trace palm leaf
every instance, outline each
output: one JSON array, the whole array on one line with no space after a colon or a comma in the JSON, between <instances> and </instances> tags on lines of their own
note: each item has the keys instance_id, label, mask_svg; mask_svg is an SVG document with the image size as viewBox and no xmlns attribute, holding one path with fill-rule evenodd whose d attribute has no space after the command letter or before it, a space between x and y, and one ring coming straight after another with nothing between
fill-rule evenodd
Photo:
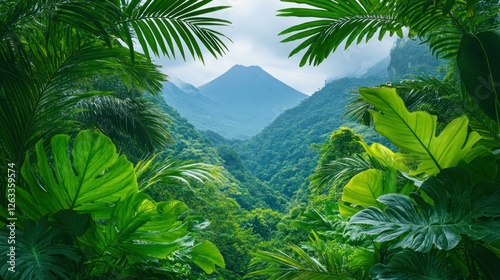
<instances>
[{"instance_id":1,"label":"palm leaf","mask_svg":"<svg viewBox=\"0 0 500 280\"><path fill-rule=\"evenodd\" d=\"M280 10L278 16L295 17L310 17L318 19L291 27L281 32L280 35L285 35L292 34L281 42L287 42L299 40L304 40L290 54L291 57L303 50L306 50L300 63L301 67L307 63L315 65L319 64L338 48L341 44L345 43L345 48L355 41L358 45L363 40L367 41L373 37L376 32L379 32L378 38L381 39L386 33L402 35L402 26L396 19L394 2L382 1L356 1L352 0L335 2L328 0L309 1L307 0L281 0L285 2L303 4L309 5L312 8L289 8Z\"/></svg>"},{"instance_id":2,"label":"palm leaf","mask_svg":"<svg viewBox=\"0 0 500 280\"><path fill-rule=\"evenodd\" d=\"M359 173L368 169L372 168L376 163L371 161L360 155L356 154L351 157L338 159L324 165L314 171L314 174L309 177L311 183L311 187L317 189L323 189L333 185L339 183L345 182L349 180L355 175Z\"/></svg>"},{"instance_id":3,"label":"palm leaf","mask_svg":"<svg viewBox=\"0 0 500 280\"><path fill-rule=\"evenodd\" d=\"M468 118L464 116L458 118L449 123L437 137L436 135L437 117L422 111L410 112L406 109L402 100L397 94L395 89L387 88L364 88L359 90L363 99L375 107L379 112L371 111L378 132L384 136L416 162L417 166L413 168L409 166L412 170L408 173L414 176L421 175L428 176L436 174L444 168L457 165L460 160L467 154L472 147L480 138L479 134L475 132L468 133Z\"/></svg>"},{"instance_id":4,"label":"palm leaf","mask_svg":"<svg viewBox=\"0 0 500 280\"><path fill-rule=\"evenodd\" d=\"M75 107L83 111L79 113L78 118L82 124L88 128L97 127L110 137L118 137L123 134L128 135L135 141L135 145L142 147L152 152L156 149L164 149L167 145L171 143L171 136L167 128L168 120L166 115L153 105L152 101L142 98L132 98L123 99L113 96L97 96L81 100Z\"/></svg>"},{"instance_id":5,"label":"palm leaf","mask_svg":"<svg viewBox=\"0 0 500 280\"><path fill-rule=\"evenodd\" d=\"M265 276L269 279L293 279L297 280L302 279L313 279L317 280L336 279L352 279L342 275L342 270L340 261L335 259L335 256L327 252L324 242L318 236L313 230L310 238L312 245L312 249L320 255L319 259L315 258L299 247L291 243L289 247L297 258L295 258L281 251L273 252L260 251L252 254L259 260L267 263L269 267L249 273L248 276Z\"/></svg>"},{"instance_id":6,"label":"palm leaf","mask_svg":"<svg viewBox=\"0 0 500 280\"><path fill-rule=\"evenodd\" d=\"M161 154L156 154L148 158L138 162L135 168L138 179L139 189L143 191L151 187L159 184L172 185L178 185L179 183L190 186L193 181L201 182L214 181L223 178L219 167L197 162L187 161L181 161L171 158L165 158L163 159Z\"/></svg>"},{"instance_id":7,"label":"palm leaf","mask_svg":"<svg viewBox=\"0 0 500 280\"><path fill-rule=\"evenodd\" d=\"M308 17L314 19L291 27L282 31L279 35L290 35L282 42L301 41L299 45L292 50L290 57L304 50L300 64L302 66L308 64L318 65L339 47L344 44L347 49L354 41L358 44L364 40L368 41L378 32L379 41L387 34L403 37L403 27L409 28L409 37L417 36L429 45L430 49L437 55L448 58L455 57L463 34L485 30L496 30L498 23L491 24L498 13L498 5L491 7L487 5L482 5L476 16L472 16L475 0L471 0L466 3L455 1L435 1L423 0L409 1L405 0L387 1L378 1L370 0L356 1L352 0L344 1L320 0L281 0L283 2L302 4L309 6L305 8L289 8L280 10L278 16L297 17Z\"/></svg>"},{"instance_id":8,"label":"palm leaf","mask_svg":"<svg viewBox=\"0 0 500 280\"><path fill-rule=\"evenodd\" d=\"M150 56L150 51L157 56L161 54L171 57L176 57L177 50L185 60L187 51L193 58L203 60L203 53L200 44L215 57L223 55L226 51L227 47L221 39L224 35L211 27L217 27L229 25L230 21L206 16L209 14L228 8L227 6L208 6L211 0L169 1L153 0L145 1L131 1L126 4L122 4L123 18L118 24L126 26L122 29L127 30L133 29L134 33L127 36L133 37L135 34L143 50L148 57ZM129 43L129 47L133 50L133 46Z\"/></svg>"}]
</instances>

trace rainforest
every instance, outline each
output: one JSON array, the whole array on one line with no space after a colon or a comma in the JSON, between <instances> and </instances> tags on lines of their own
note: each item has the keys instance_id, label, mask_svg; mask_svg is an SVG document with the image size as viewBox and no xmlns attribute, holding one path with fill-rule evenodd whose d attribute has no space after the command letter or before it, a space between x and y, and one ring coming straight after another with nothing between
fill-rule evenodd
<instances>
[{"instance_id":1,"label":"rainforest","mask_svg":"<svg viewBox=\"0 0 500 280\"><path fill-rule=\"evenodd\" d=\"M210 103L187 86L177 88L155 62L157 58L203 61L206 65L231 53L231 37L224 32L233 24L222 16L233 11L229 0L0 0L0 279L366 279L500 279L500 6L498 0L279 0L285 8L272 11L275 17L295 20L274 37L292 49L279 55L297 60L297 68L323 65L335 54L364 43L395 38L389 57L360 75L331 79L309 97L276 81L258 67L233 66L225 78L242 87L238 98L244 97L249 86L237 79L246 72L274 85L275 93L289 91L292 98L276 95L243 101L248 107L236 107L222 99ZM204 95L221 98L224 90L211 84L199 88ZM265 99L266 111L259 111L256 99ZM222 117L208 118L210 112L220 113ZM179 94L181 89L191 92L191 96Z\"/></svg>"}]
</instances>

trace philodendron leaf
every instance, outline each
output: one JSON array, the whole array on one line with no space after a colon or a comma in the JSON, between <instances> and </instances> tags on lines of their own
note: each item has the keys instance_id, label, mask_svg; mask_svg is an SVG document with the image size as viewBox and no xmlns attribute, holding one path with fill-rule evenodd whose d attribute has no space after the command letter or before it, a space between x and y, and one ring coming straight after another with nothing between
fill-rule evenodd
<instances>
[{"instance_id":1,"label":"philodendron leaf","mask_svg":"<svg viewBox=\"0 0 500 280\"><path fill-rule=\"evenodd\" d=\"M362 172L354 176L343 189L341 200L343 203L339 204L339 209L341 214L348 217L361 210L370 206L374 206L381 209L384 205L376 199L382 195L397 192L396 169L388 167L385 171L370 169ZM345 203L351 204L347 206ZM360 208L356 208L356 206L360 206Z\"/></svg>"},{"instance_id":2,"label":"philodendron leaf","mask_svg":"<svg viewBox=\"0 0 500 280\"><path fill-rule=\"evenodd\" d=\"M390 279L405 279L403 280L418 279L438 280L447 279L451 280L457 279L458 271L454 270L450 264L450 260L443 254L432 252L429 254L421 254L408 250L404 250L395 254L394 254L387 264L379 264L374 266L371 271L373 279L389 280Z\"/></svg>"},{"instance_id":3,"label":"philodendron leaf","mask_svg":"<svg viewBox=\"0 0 500 280\"><path fill-rule=\"evenodd\" d=\"M54 214L62 210L70 209L79 212L92 213L96 218L100 218L104 212L109 211L110 205L138 191L135 173L132 165L124 155L119 155L110 139L101 133L93 131L81 131L76 137L70 149L70 137L66 135L56 135L51 140L51 144L53 160L49 160L44 148L43 142L39 141L36 146L37 161L37 168L32 168L28 155L22 169L22 175L29 186L27 190L19 189L17 202L20 208L31 218L36 220L47 214Z\"/></svg>"},{"instance_id":4,"label":"philodendron leaf","mask_svg":"<svg viewBox=\"0 0 500 280\"><path fill-rule=\"evenodd\" d=\"M379 111L371 111L374 121L376 130L384 136L405 153L409 161L417 163L416 167L411 166L410 175L415 176L423 175L425 177L434 175L440 172L442 169L457 165L462 158L467 154L472 147L480 138L479 134L475 132L468 133L468 117L462 116L449 123L437 137L436 135L437 117L426 112L421 111L411 112L407 110L403 101L397 94L395 88L361 88L360 93L361 97L368 103L374 106Z\"/></svg>"},{"instance_id":5,"label":"philodendron leaf","mask_svg":"<svg viewBox=\"0 0 500 280\"><path fill-rule=\"evenodd\" d=\"M457 57L457 61L462 81L467 91L471 98L487 115L498 123L500 123L500 50L498 46L500 46L500 34L490 31L474 34L467 34L462 37Z\"/></svg>"},{"instance_id":6,"label":"philodendron leaf","mask_svg":"<svg viewBox=\"0 0 500 280\"><path fill-rule=\"evenodd\" d=\"M81 256L74 246L68 245L61 242L61 232L53 227L49 221L46 215L38 221L27 220L23 226L23 230L16 229L15 243L10 244L7 241L11 233L9 228L5 227L0 230L0 236L3 242L0 242L0 250L8 256L5 259L11 258L12 262L4 261L0 266L0 275L4 280L25 279L39 279L43 280L58 279L73 279L77 265L81 260ZM9 254L14 257L12 259Z\"/></svg>"},{"instance_id":7,"label":"philodendron leaf","mask_svg":"<svg viewBox=\"0 0 500 280\"><path fill-rule=\"evenodd\" d=\"M499 220L500 190L497 182L486 181L473 185L466 169L456 167L443 170L440 174L425 181L421 188L434 203L428 204L420 194L412 193L413 201L407 196L399 194L390 194L379 197L378 201L387 207L383 210L373 207L360 211L351 218L350 222L356 224L369 225L362 230L367 234L377 236L376 241L381 242L398 240L391 248L409 248L418 252L429 252L434 246L441 250L450 250L457 246L461 240L463 234L474 240L481 240L488 242L500 239L500 224Z\"/></svg>"}]
</instances>

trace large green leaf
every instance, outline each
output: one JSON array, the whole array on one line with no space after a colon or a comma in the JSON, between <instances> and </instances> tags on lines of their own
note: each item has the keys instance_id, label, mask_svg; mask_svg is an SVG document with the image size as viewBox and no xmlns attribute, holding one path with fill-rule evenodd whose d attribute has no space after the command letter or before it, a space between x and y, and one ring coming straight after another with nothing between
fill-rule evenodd
<instances>
[{"instance_id":1,"label":"large green leaf","mask_svg":"<svg viewBox=\"0 0 500 280\"><path fill-rule=\"evenodd\" d=\"M498 47L500 44L500 35L494 32L484 32L476 34L465 34L462 38L457 58L457 62L460 70L461 79L471 98L487 115L498 123L500 123L500 50Z\"/></svg>"},{"instance_id":2,"label":"large green leaf","mask_svg":"<svg viewBox=\"0 0 500 280\"><path fill-rule=\"evenodd\" d=\"M94 251L98 258L91 260L95 264L93 273L97 274L107 270L106 260L113 256L114 260L118 260L123 256L131 263L139 262L149 258L165 259L174 255L185 257L200 267L207 273L212 273L216 266L224 267L224 261L217 248L211 243L207 241L195 246L193 233L206 227L209 223L200 217L188 215L189 208L182 202L176 201L156 203L145 194L141 193L136 195L131 195L116 204L109 219L102 220L90 231L86 233L84 237L80 238L81 243Z\"/></svg>"},{"instance_id":3,"label":"large green leaf","mask_svg":"<svg viewBox=\"0 0 500 280\"><path fill-rule=\"evenodd\" d=\"M386 206L385 210L373 207L360 211L351 218L351 223L369 225L362 230L368 234L377 236L376 241L381 242L398 240L391 248L410 248L418 252L429 252L435 245L438 249L447 250L452 249L458 245L464 235L474 240L482 240L489 243L500 238L500 222L499 218L500 192L497 182L489 180L473 185L467 170L459 167L444 169L440 174L425 181L421 188L433 202L432 204L427 203L421 195L413 193L414 202L406 195L396 194L390 194L379 197L378 201Z\"/></svg>"},{"instance_id":4,"label":"large green leaf","mask_svg":"<svg viewBox=\"0 0 500 280\"><path fill-rule=\"evenodd\" d=\"M17 204L29 217L37 220L47 214L54 214L61 210L70 209L82 212L89 212L98 218L106 214L109 206L139 191L138 190L135 173L132 165L124 155L119 155L110 139L101 133L93 131L82 131L75 138L70 149L70 137L66 135L55 135L51 141L52 153L51 157L47 157L42 140L36 144L36 152L38 160L37 168L32 168L28 155L22 169L22 175L28 185L28 190L18 189Z\"/></svg>"},{"instance_id":5,"label":"large green leaf","mask_svg":"<svg viewBox=\"0 0 500 280\"><path fill-rule=\"evenodd\" d=\"M393 255L387 264L378 264L372 268L372 275L373 279L389 280L390 279L403 279L407 280L414 279L440 280L444 279L453 280L458 279L458 271L454 269L450 265L450 260L446 258L443 254L432 252L429 254L421 254L413 252L409 250L404 250Z\"/></svg>"},{"instance_id":6,"label":"large green leaf","mask_svg":"<svg viewBox=\"0 0 500 280\"><path fill-rule=\"evenodd\" d=\"M376 199L383 195L397 192L396 171L394 168L387 168L387 171L383 171L374 169L370 169L362 172L353 177L343 189L341 200L343 203L338 206L341 214L349 217L360 210L372 206L380 208L384 206ZM344 204L348 202L348 206ZM359 208L355 206L360 206Z\"/></svg>"},{"instance_id":7,"label":"large green leaf","mask_svg":"<svg viewBox=\"0 0 500 280\"><path fill-rule=\"evenodd\" d=\"M209 241L205 241L193 247L190 253L193 262L198 266L206 273L210 274L214 272L216 266L223 268L225 267L225 263L223 257L215 245Z\"/></svg>"},{"instance_id":8,"label":"large green leaf","mask_svg":"<svg viewBox=\"0 0 500 280\"><path fill-rule=\"evenodd\" d=\"M457 165L466 155L480 138L479 134L475 132L468 133L468 118L464 116L455 119L451 122L436 137L437 117L426 112L421 111L409 112L406 108L404 103L393 88L362 88L359 93L363 99L375 107L378 111L371 111L377 131L388 139L407 155L407 162L411 163L409 174L415 176L429 176L437 174L441 169Z\"/></svg>"},{"instance_id":9,"label":"large green leaf","mask_svg":"<svg viewBox=\"0 0 500 280\"><path fill-rule=\"evenodd\" d=\"M33 220L27 220L24 224L24 230L15 230L15 243L7 243L11 234L11 230L4 226L0 232L2 239L0 248L5 255L10 258L8 254L13 254L15 258L11 264L9 261L3 262L0 268L0 274L4 280L17 279L39 279L43 280L60 279L72 279L75 273L74 268L81 258L74 246L61 243L61 232L49 223L47 215L35 223ZM8 269L13 265L14 272Z\"/></svg>"}]
</instances>

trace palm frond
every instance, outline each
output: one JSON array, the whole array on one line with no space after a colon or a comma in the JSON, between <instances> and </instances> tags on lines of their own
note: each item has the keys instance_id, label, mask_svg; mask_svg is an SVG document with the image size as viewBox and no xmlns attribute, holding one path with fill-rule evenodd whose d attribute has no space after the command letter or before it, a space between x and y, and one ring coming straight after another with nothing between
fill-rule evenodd
<instances>
[{"instance_id":1,"label":"palm frond","mask_svg":"<svg viewBox=\"0 0 500 280\"><path fill-rule=\"evenodd\" d=\"M123 134L128 135L132 138L137 146L140 146L152 152L156 149L162 149L172 142L171 137L167 125L169 122L167 116L150 101L143 98L121 99L114 96L97 96L79 101L75 107L82 111L77 115L77 119L86 127L95 126L111 137L118 137Z\"/></svg>"},{"instance_id":2,"label":"palm frond","mask_svg":"<svg viewBox=\"0 0 500 280\"><path fill-rule=\"evenodd\" d=\"M248 276L265 276L269 279L306 279L325 280L329 279L336 280L346 280L351 278L345 276L342 268L342 264L345 260L333 253L328 251L326 244L325 244L313 230L310 237L311 247L304 247L318 254L320 258L316 258L299 246L292 244L288 245L294 254L293 257L279 250L275 252L261 251L251 254L256 257L258 261L262 261L269 265L269 267L249 273Z\"/></svg>"},{"instance_id":3,"label":"palm frond","mask_svg":"<svg viewBox=\"0 0 500 280\"><path fill-rule=\"evenodd\" d=\"M124 25L123 30L128 30L129 48L133 49L131 38L136 36L145 54L149 57L151 52L158 57L161 54L175 58L176 53L180 53L184 60L187 52L194 58L203 61L203 53L200 44L215 57L224 55L227 50L227 48L222 38L229 39L211 27L220 27L229 25L230 21L206 16L212 13L228 8L228 6L210 6L211 0L166 1L158 0L148 0L144 1L132 1L121 6L123 13L123 19L119 24Z\"/></svg>"},{"instance_id":4,"label":"palm frond","mask_svg":"<svg viewBox=\"0 0 500 280\"><path fill-rule=\"evenodd\" d=\"M356 154L351 157L338 159L331 162L316 170L309 178L311 183L311 187L317 189L321 189L328 188L337 184L341 184L346 182L355 175L365 170L372 168L376 168L377 166L376 162L358 154Z\"/></svg>"},{"instance_id":5,"label":"palm frond","mask_svg":"<svg viewBox=\"0 0 500 280\"><path fill-rule=\"evenodd\" d=\"M456 56L461 38L463 34L485 30L495 30L498 26L498 19L494 23L490 22L498 13L498 5L483 5L478 9L474 10L475 0L463 1L397 0L393 1L365 0L360 1L354 0L337 1L331 0L280 0L284 2L300 4L310 6L283 9L279 11L278 16L314 18L312 20L296 25L282 31L279 35L289 35L282 42L300 41L299 45L292 50L290 57L304 50L300 63L301 67L306 64L318 65L343 44L347 49L354 41L358 44L364 40L369 41L377 32L379 41L387 34L403 37L403 28L408 28L410 37L416 36L428 44L433 53L440 57L451 58ZM473 16L473 9L477 15Z\"/></svg>"},{"instance_id":6,"label":"palm frond","mask_svg":"<svg viewBox=\"0 0 500 280\"><path fill-rule=\"evenodd\" d=\"M289 8L280 10L277 16L292 17L311 17L316 19L314 20L291 27L281 32L280 35L290 35L281 42L289 42L299 40L304 40L289 54L292 56L303 50L305 50L300 66L307 64L318 65L340 46L345 43L345 48L349 47L354 41L358 44L364 40L368 41L378 32L378 36L379 40L383 38L387 32L391 35L396 34L402 38L402 29L403 25L397 21L396 15L394 2L365 0L361 1L351 0L342 1L320 0L315 1L307 0L281 0L285 2L303 4L309 5L312 8Z\"/></svg>"},{"instance_id":7,"label":"palm frond","mask_svg":"<svg viewBox=\"0 0 500 280\"><path fill-rule=\"evenodd\" d=\"M187 161L181 161L171 158L162 158L163 154L155 154L141 161L136 164L135 169L138 178L139 190L143 191L148 189L154 185L160 184L171 185L177 185L180 183L190 187L193 181L202 182L221 180L222 176L220 168L212 165L197 162Z\"/></svg>"}]
</instances>

